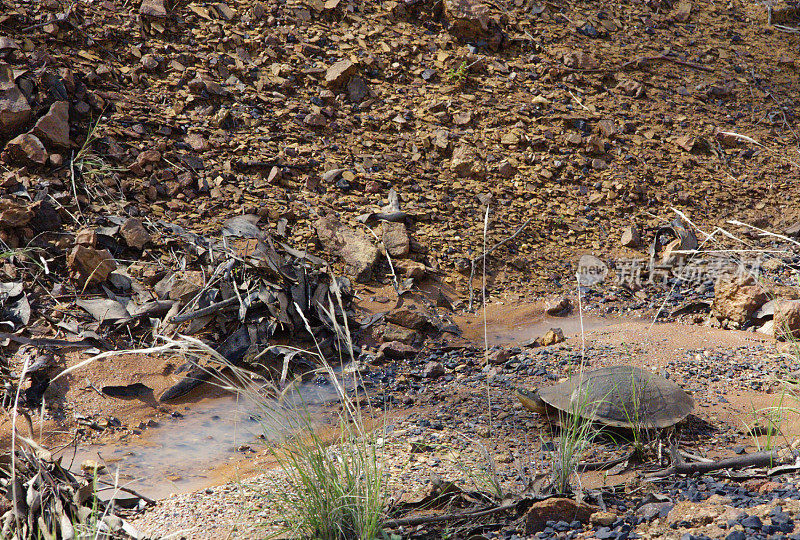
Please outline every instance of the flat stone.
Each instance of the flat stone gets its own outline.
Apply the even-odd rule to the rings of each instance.
[[[330,87],[339,87],[347,83],[352,76],[356,73],[358,66],[348,59],[344,59],[335,63],[327,69],[325,76],[325,84]]]
[[[29,132],[18,136],[8,142],[3,152],[3,157],[4,161],[25,166],[42,166],[47,162],[48,156],[46,149],[39,138]]]
[[[590,517],[590,522],[593,524],[603,526],[609,526],[613,524],[618,518],[618,517],[615,513],[606,511],[600,511],[593,513]]]
[[[414,357],[418,354],[419,350],[420,349],[400,342],[394,341],[381,344],[379,350],[379,354],[383,354],[386,358],[398,359]]]
[[[0,199],[0,227],[9,227],[14,228],[19,227],[23,227],[29,224],[33,218],[35,214],[32,208],[27,204],[22,203],[9,199]]]
[[[339,168],[335,168],[327,171],[322,174],[322,181],[327,184],[331,184],[338,180],[347,169]]]
[[[120,228],[120,233],[128,246],[141,251],[151,240],[151,236],[143,225],[141,220],[137,218],[128,218]]]
[[[384,342],[390,342],[394,341],[403,343],[411,346],[419,338],[419,334],[414,330],[399,326],[392,323],[388,323],[385,328],[383,334],[383,338]]]
[[[417,330],[425,330],[430,324],[426,316],[413,304],[398,308],[388,312],[385,316],[387,321],[406,328]]]
[[[384,221],[382,224],[382,240],[385,247],[390,256],[400,258],[405,257],[409,254],[410,248],[410,241],[407,230],[406,225],[402,223]]]
[[[57,147],[66,148],[70,146],[69,131],[69,104],[65,101],[59,101],[52,104],[48,112],[37,121],[32,131],[45,145],[52,147]]]

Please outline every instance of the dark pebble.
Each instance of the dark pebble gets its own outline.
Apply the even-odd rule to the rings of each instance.
[[[601,540],[614,539],[618,536],[616,532],[607,527],[599,527],[595,532],[594,537]]]
[[[741,525],[746,528],[751,529],[762,529],[763,525],[761,519],[756,516],[748,516],[740,521]]]

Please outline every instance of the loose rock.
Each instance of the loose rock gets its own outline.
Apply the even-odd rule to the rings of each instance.
[[[582,523],[587,523],[592,515],[601,509],[585,503],[578,503],[572,499],[562,498],[550,498],[545,500],[534,503],[525,515],[525,535],[532,535],[544,529],[548,521],[559,521],[568,518],[572,520],[576,520]]]
[[[69,254],[67,260],[68,266],[73,273],[73,277],[78,283],[81,286],[94,283],[100,283],[106,280],[111,272],[116,269],[117,265],[111,254],[108,250],[99,250],[81,245],[77,245]]]
[[[721,321],[727,320],[739,325],[743,325],[749,321],[754,312],[769,300],[767,291],[751,279],[741,279],[737,277],[724,277],[717,280],[715,287],[715,294],[712,306],[712,315]]]
[[[331,214],[315,221],[315,228],[318,236],[325,248],[341,257],[345,264],[345,272],[361,283],[371,281],[373,266],[378,262],[379,252],[365,233],[351,229],[341,224],[336,217]]]
[[[27,133],[18,136],[7,143],[2,155],[4,161],[15,164],[40,166],[46,164],[48,158],[48,154],[42,142],[33,134]]]
[[[12,67],[4,63],[0,63],[0,134],[7,137],[15,134],[30,120],[32,113],[30,105],[23,94],[14,82]]]
[[[66,148],[70,146],[69,131],[69,104],[65,101],[59,101],[52,104],[48,112],[37,121],[32,131],[44,144],[50,147],[55,147]]]

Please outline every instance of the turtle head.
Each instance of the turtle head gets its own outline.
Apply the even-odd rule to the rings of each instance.
[[[541,414],[545,414],[547,409],[546,403],[540,397],[537,390],[530,391],[522,388],[516,388],[516,396],[524,407],[529,410]]]

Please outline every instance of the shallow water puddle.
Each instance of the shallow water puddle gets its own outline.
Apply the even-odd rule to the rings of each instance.
[[[564,317],[557,317],[546,315],[541,306],[535,304],[511,305],[496,304],[487,306],[485,326],[488,346],[505,345],[520,345],[542,336],[552,328],[561,328],[565,336],[579,334],[582,330],[587,331],[620,323],[620,319],[601,317],[584,313],[582,317],[574,312]],[[458,318],[457,322],[462,329],[464,337],[478,343],[484,343],[484,317],[482,311],[477,314]]]
[[[266,418],[260,407],[236,397],[224,397],[192,405],[144,429],[141,439],[134,442],[119,441],[115,443],[79,446],[76,452],[73,446],[61,451],[62,463],[75,473],[81,474],[80,466],[83,461],[89,459],[105,465],[107,469],[100,479],[113,484],[118,471],[119,476],[118,485],[126,487],[153,499],[163,498],[173,493],[184,493],[210,486],[222,476],[214,471],[226,464],[235,462],[277,440],[288,431],[286,425],[278,418]],[[297,398],[310,407],[336,401],[336,392],[330,385],[320,386],[306,383],[296,394]],[[131,496],[125,493],[115,494],[112,487],[100,493],[106,500],[114,496],[122,499]]]

